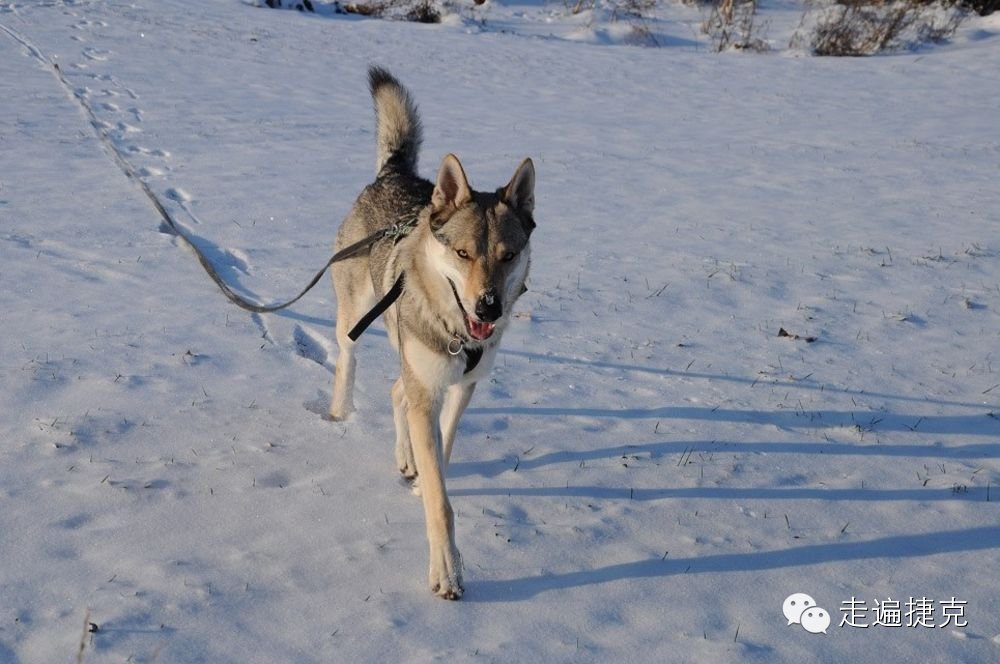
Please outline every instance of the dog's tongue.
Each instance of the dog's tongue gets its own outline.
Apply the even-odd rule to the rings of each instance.
[[[495,325],[490,322],[485,322],[476,320],[471,317],[468,317],[468,324],[471,335],[477,340],[481,341],[487,339],[493,332]]]

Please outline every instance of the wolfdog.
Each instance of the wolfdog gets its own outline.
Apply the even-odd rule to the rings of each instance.
[[[342,420],[354,409],[352,396],[356,365],[354,324],[382,309],[389,340],[400,356],[400,375],[391,389],[396,435],[395,453],[398,470],[417,485],[423,501],[430,554],[429,587],[436,596],[455,600],[463,594],[460,554],[455,544],[454,515],[446,491],[444,478],[460,418],[469,403],[478,381],[489,373],[515,301],[523,294],[530,263],[529,239],[534,227],[534,168],[531,159],[521,161],[509,183],[489,193],[472,190],[459,159],[450,153],[443,158],[434,183],[419,177],[416,164],[423,131],[415,104],[406,89],[386,70],[374,66],[368,71],[377,124],[376,179],[363,190],[338,231],[335,247],[338,251],[391,227],[394,231],[371,246],[370,250],[333,265],[332,273],[337,301],[336,336],[339,349],[329,415]],[[381,297],[383,306],[372,308]]]

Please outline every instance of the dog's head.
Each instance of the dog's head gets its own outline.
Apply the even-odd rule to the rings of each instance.
[[[464,171],[456,156],[449,154],[442,161],[433,193],[430,220],[431,231],[436,241],[432,261],[444,279],[448,281],[465,321],[466,330],[472,339],[482,341],[490,337],[498,325],[504,324],[514,302],[523,292],[530,262],[529,238],[535,226],[533,217],[535,173],[532,161],[526,158],[519,166],[508,184],[491,193],[474,192],[470,187]]]

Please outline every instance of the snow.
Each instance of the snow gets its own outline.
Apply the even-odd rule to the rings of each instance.
[[[619,27],[598,12],[588,30],[559,3],[493,4],[434,26],[267,10],[239,0],[207,2],[0,1],[0,663],[72,661],[83,641],[86,661],[655,661],[866,662],[883,652],[901,660],[986,662],[1000,657],[1000,271],[997,110],[1000,22],[975,17],[947,44],[866,59],[824,59],[783,48],[772,54],[711,53],[696,8],[666,5],[657,16],[660,49],[624,46]],[[90,103],[108,137],[238,292],[269,302],[294,295],[327,258],[338,221],[371,175],[375,149],[366,67],[384,64],[411,88],[425,124],[424,173],[453,150],[480,189],[505,183],[523,156],[534,158],[538,180],[532,275],[489,382],[481,385],[461,426],[448,481],[465,568],[466,594],[458,603],[436,600],[427,589],[423,510],[395,472],[389,389],[398,365],[379,324],[368,332],[359,355],[358,412],[344,424],[325,419],[336,355],[328,281],[286,312],[254,316],[228,304],[134,182],[125,177],[72,94]],[[839,627],[847,602],[899,599],[965,600],[965,627]],[[787,625],[781,604],[791,593],[807,593],[832,615],[826,635]],[[798,16],[787,2],[768,8],[775,44],[786,44]],[[73,94],[38,58],[59,64]]]

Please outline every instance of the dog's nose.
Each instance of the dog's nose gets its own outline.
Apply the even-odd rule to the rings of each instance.
[[[495,289],[489,289],[482,294],[476,302],[475,311],[476,316],[482,321],[487,322],[493,322],[502,316],[502,304],[500,298]]]

